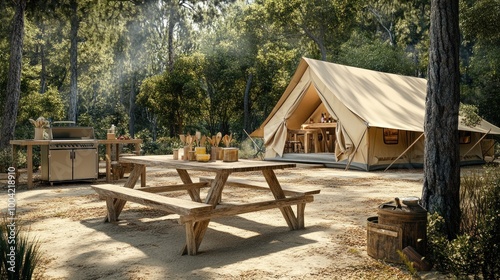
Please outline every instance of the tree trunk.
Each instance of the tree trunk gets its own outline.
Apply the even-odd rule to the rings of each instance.
[[[136,73],[133,73],[131,79],[130,91],[129,100],[129,133],[131,138],[134,138],[135,130],[134,131],[135,123],[135,103],[136,91],[135,82],[136,78],[135,77]]]
[[[176,22],[176,9],[177,9],[175,1],[172,1],[172,4],[170,8],[170,13],[168,21],[168,35],[167,39],[168,57],[168,71],[172,71],[174,62],[174,54],[173,37],[174,29]]]
[[[8,148],[10,144],[10,140],[14,139],[14,135],[19,102],[20,98],[21,88],[22,54],[24,35],[24,17],[27,0],[18,0],[16,3],[16,9],[12,24],[12,29],[10,47],[11,48],[10,55],[9,74],[7,78],[6,96],[0,141],[0,150]]]
[[[70,36],[70,70],[71,74],[70,81],[70,96],[69,101],[68,120],[76,122],[77,112],[78,88],[77,82],[78,78],[77,65],[78,60],[77,59],[78,49],[77,45],[78,43],[78,39],[79,19],[77,11],[78,9],[78,4],[76,0],[71,0],[70,5],[71,12],[72,14],[70,20],[71,25]]]
[[[40,54],[41,58],[40,59],[41,63],[40,82],[40,88],[39,93],[43,94],[46,92],[47,88],[46,78],[47,74],[46,65],[45,50],[45,46],[43,43],[40,47]]]
[[[250,92],[251,84],[253,76],[251,72],[248,77],[246,86],[244,94],[244,126],[243,124],[244,129],[248,131],[249,130],[250,118]]]
[[[460,216],[459,199],[460,181],[460,175],[458,135],[458,115],[460,98],[459,83],[459,43],[458,0],[431,0],[431,7],[430,47],[429,64],[429,75],[426,102],[426,111],[424,127],[425,137],[424,180],[422,196],[423,206],[431,213],[437,212],[446,220],[448,238],[452,239],[459,233]]]

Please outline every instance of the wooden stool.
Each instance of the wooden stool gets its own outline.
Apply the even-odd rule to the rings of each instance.
[[[119,162],[115,161],[112,161],[114,162],[111,162],[111,173],[112,171],[113,180],[118,180],[124,177],[124,172],[123,168]]]

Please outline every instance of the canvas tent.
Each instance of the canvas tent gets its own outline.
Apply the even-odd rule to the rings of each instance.
[[[335,151],[329,154],[333,166],[346,166],[357,169],[366,170],[380,169],[389,166],[421,166],[423,162],[424,147],[423,130],[427,81],[424,79],[380,72],[315,60],[307,58],[302,58],[294,75],[282,96],[270,114],[260,127],[250,135],[264,138],[267,160],[278,160],[286,158],[285,149],[286,143],[290,137],[288,131],[298,129],[311,120],[318,122],[322,113],[329,115],[337,125],[335,133]],[[484,163],[484,152],[491,153],[492,142],[488,141],[490,148],[486,147],[485,134],[500,134],[499,128],[483,120],[480,124],[474,127],[464,126],[461,121],[459,126],[460,134],[461,163]],[[299,161],[305,154],[294,157],[294,161]],[[387,141],[387,136],[393,137],[392,141]]]

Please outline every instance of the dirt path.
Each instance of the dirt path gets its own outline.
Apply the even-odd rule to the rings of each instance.
[[[366,218],[376,215],[377,206],[398,196],[421,196],[422,170],[399,170],[388,172],[361,172],[301,166],[294,169],[276,171],[281,184],[298,186],[313,185],[322,191],[306,208],[306,230],[290,231],[278,209],[241,215],[229,218],[216,219],[211,222],[197,256],[180,256],[180,250],[184,242],[184,228],[177,223],[176,216],[149,209],[137,204],[127,203],[118,224],[103,223],[105,204],[92,190],[89,184],[63,184],[50,186],[39,186],[29,191],[20,189],[17,193],[19,217],[41,243],[43,254],[43,264],[38,273],[38,279],[278,279],[411,279],[404,266],[390,265],[370,258],[366,252]],[[258,198],[269,195],[265,192],[227,187],[223,197],[236,201],[253,197]],[[166,182],[179,183],[175,171],[171,172],[148,170],[148,185],[160,185]],[[192,173],[192,178],[209,175],[200,172]],[[261,178],[259,173],[251,173],[247,177]],[[3,199],[0,206],[6,207]]]

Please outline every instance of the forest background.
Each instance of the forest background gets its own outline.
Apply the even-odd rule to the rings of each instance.
[[[208,135],[233,133],[236,139],[241,140],[261,124],[281,96],[302,56],[380,71],[426,78],[428,64],[430,0],[403,1],[377,0],[254,0],[56,0],[40,1],[28,0],[26,9],[20,102],[15,133],[15,139],[31,139],[35,132],[28,119],[43,116],[52,120],[74,120],[78,125],[94,127],[97,137],[104,140],[107,127],[116,124],[119,134],[144,139],[146,152],[158,152],[156,143],[176,138],[178,134],[201,132]],[[496,125],[500,124],[500,40],[500,0],[460,0],[461,48],[461,102],[475,106],[469,108]],[[15,12],[14,1],[0,0],[0,102],[5,103],[7,78],[9,74],[9,56],[12,21]]]

